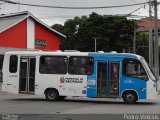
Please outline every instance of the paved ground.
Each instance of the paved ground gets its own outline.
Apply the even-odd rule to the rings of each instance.
[[[147,102],[141,101],[134,105],[128,105],[124,104],[122,100],[116,99],[106,99],[82,98],[84,97],[75,98],[69,97],[63,101],[55,102],[45,101],[44,96],[30,95],[18,95],[0,92],[0,113],[7,113],[34,114],[54,114],[52,113],[60,114],[58,113],[65,114],[105,114],[134,113],[159,113],[160,115],[160,97],[155,101],[151,101]]]
[[[44,96],[30,95],[17,95],[6,93],[0,92],[0,114],[6,114],[4,113],[15,114],[40,114],[38,115],[45,114],[51,114],[49,115],[56,114],[83,114],[100,114],[149,114],[160,114],[160,97],[155,101],[150,101],[146,102],[142,101],[138,102],[137,104],[131,105],[124,104],[122,100],[116,99],[99,99],[85,98],[79,97],[81,98],[75,98],[69,97],[65,100],[63,101],[55,102],[45,101]]]

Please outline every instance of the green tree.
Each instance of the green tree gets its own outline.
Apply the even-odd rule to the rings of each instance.
[[[136,43],[137,47],[140,46],[148,46],[149,44],[149,35],[143,32],[139,32],[139,34],[138,32],[136,37],[137,45]]]
[[[148,48],[149,44],[149,38],[148,34],[147,34],[143,32],[138,32],[140,33],[137,33],[136,39],[136,43],[137,49],[136,54],[138,54],[142,56],[146,59],[147,62],[149,62],[149,46]]]
[[[133,21],[129,20],[128,21],[125,17],[113,16],[98,15],[98,14],[93,12],[93,13],[88,16],[90,17],[85,16],[79,17],[75,17],[74,19],[70,19],[65,22],[63,27],[59,25],[54,26],[53,24],[52,28],[53,28],[60,31],[61,32],[67,36],[67,38],[63,43],[63,49],[74,49],[82,51],[94,51],[94,38],[98,39],[97,40],[97,50],[100,51],[112,51],[114,50],[121,53],[123,48],[128,49],[129,45],[130,47],[132,46],[133,34]]]
[[[63,29],[64,31],[64,26],[60,24],[55,24],[50,27],[62,33],[64,33]]]

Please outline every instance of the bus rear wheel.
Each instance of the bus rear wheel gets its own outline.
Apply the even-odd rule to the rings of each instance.
[[[137,101],[138,100],[137,97],[136,93],[132,92],[126,92],[125,94],[124,92],[123,99],[126,104],[135,104]]]
[[[59,100],[59,94],[57,90],[55,89],[49,89],[45,92],[45,96],[47,100],[51,101],[55,101]]]

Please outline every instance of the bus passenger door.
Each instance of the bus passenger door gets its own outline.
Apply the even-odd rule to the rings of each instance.
[[[106,96],[107,92],[107,87],[106,89],[107,85],[106,87],[107,79],[107,65],[108,65],[107,61],[99,61],[97,64],[97,95],[98,97],[102,97]]]
[[[118,97],[119,95],[119,75],[120,71],[119,73],[120,68],[119,70],[120,66],[120,62],[117,62],[109,61],[108,65],[109,64],[108,78],[107,83],[107,96],[114,97]]]
[[[35,91],[35,71],[36,63],[36,59],[34,58],[29,58],[29,72],[28,70],[29,74],[29,78],[28,81],[29,79],[28,83],[29,87],[28,85],[28,92],[30,93],[34,93]]]
[[[100,97],[118,97],[119,93],[119,67],[120,63],[119,62],[105,61],[101,61],[97,62],[97,96]]]
[[[36,59],[33,57],[21,57],[20,62],[20,76],[19,80],[20,78],[19,87],[19,92],[22,93],[34,93],[35,89],[34,86],[35,88],[35,71]]]

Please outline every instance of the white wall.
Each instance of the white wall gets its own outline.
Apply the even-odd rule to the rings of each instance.
[[[35,37],[35,31],[34,22],[31,18],[27,18],[27,48],[32,49],[34,49],[35,43],[35,39],[34,41]]]

